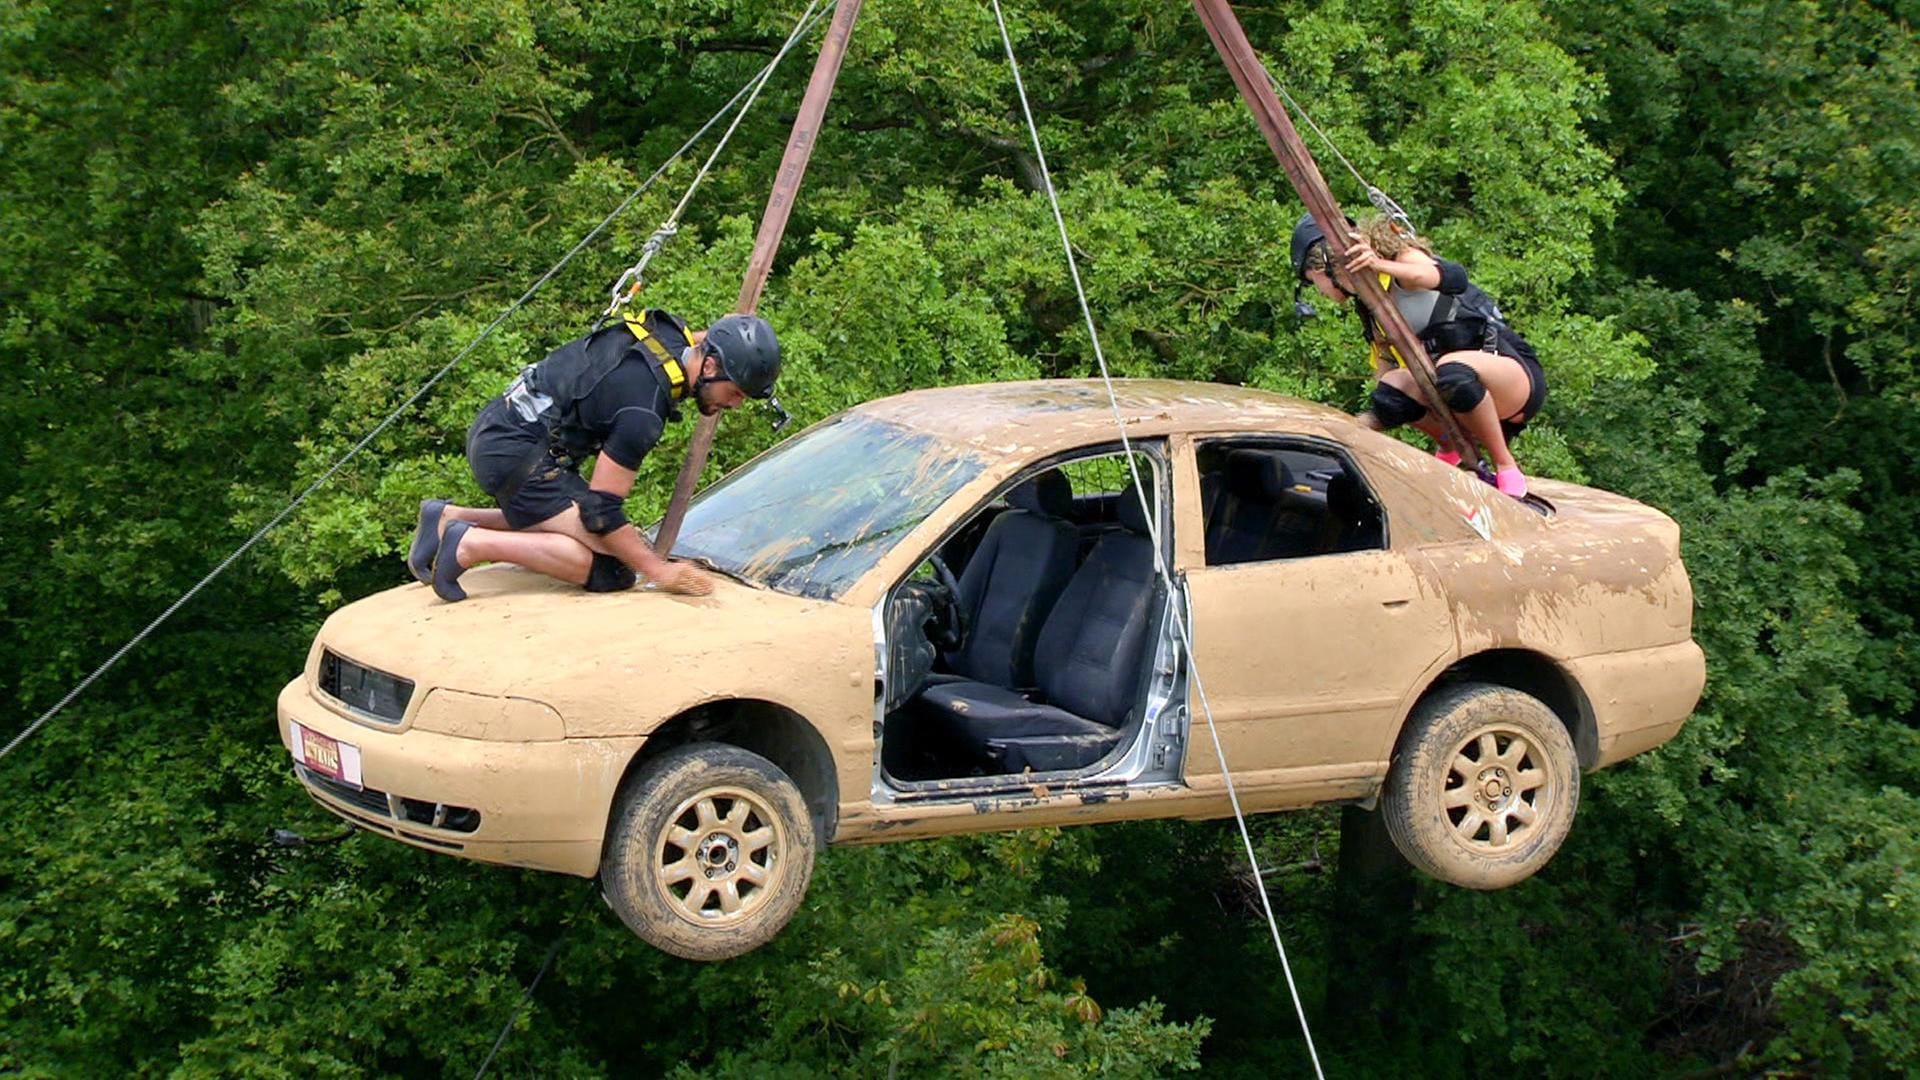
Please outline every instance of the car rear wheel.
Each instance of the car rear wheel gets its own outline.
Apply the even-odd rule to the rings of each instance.
[[[1418,705],[1397,748],[1381,798],[1383,820],[1397,848],[1417,868],[1448,883],[1479,890],[1508,887],[1534,874],[1553,857],[1570,829],[1579,801],[1579,763],[1571,737],[1559,717],[1540,700],[1514,689],[1467,682],[1442,691]]]
[[[693,960],[719,960],[746,953],[773,938],[800,907],[810,879],[816,845],[810,817],[799,789],[782,770],[758,754],[722,743],[699,743],[673,748],[644,764],[621,788],[601,863],[601,888],[611,907],[638,936],[669,954]]]

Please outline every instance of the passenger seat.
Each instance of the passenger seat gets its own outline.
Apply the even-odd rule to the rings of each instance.
[[[1327,482],[1327,521],[1321,540],[1321,553],[1329,554],[1381,548],[1385,546],[1380,511],[1370,496],[1354,477],[1344,470]]]
[[[1225,453],[1218,473],[1223,474],[1216,496],[1207,504],[1205,542],[1207,564],[1221,566],[1310,554],[1322,514],[1315,493],[1300,490],[1286,461],[1275,451],[1241,449]]]

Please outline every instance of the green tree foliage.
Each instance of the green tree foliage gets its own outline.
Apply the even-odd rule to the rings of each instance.
[[[1340,1075],[1860,1073],[1920,1071],[1914,615],[1920,600],[1920,496],[1911,491],[1920,112],[1912,10],[1868,3],[1290,1],[1240,10],[1282,80],[1362,171],[1501,298],[1547,359],[1554,398],[1518,449],[1532,467],[1654,503],[1681,521],[1711,673],[1706,700],[1674,745],[1589,780],[1579,828],[1540,878],[1495,895],[1409,882],[1336,886],[1336,818],[1319,812],[1256,820],[1255,837],[1329,1069]],[[774,945],[725,965],[691,966],[641,948],[571,879],[476,866],[366,839],[276,849],[266,830],[336,831],[287,778],[269,716],[324,610],[403,579],[397,554],[423,495],[475,496],[460,449],[467,421],[515,370],[581,329],[694,172],[685,161],[283,527],[0,770],[0,1068],[25,1074],[345,1075],[470,1071],[559,935],[557,961],[499,1060],[507,1073],[733,1076],[1300,1074],[1307,1060],[1232,826],[1161,822],[828,852],[806,910]],[[0,0],[0,498],[9,524],[0,551],[0,678],[24,725],[312,481],[601,219],[774,52],[801,7],[790,0],[62,5]],[[1092,373],[1094,362],[987,7],[869,0],[765,301],[790,357],[781,395],[803,422],[912,386]],[[1367,379],[1351,321],[1295,322],[1283,241],[1299,210],[1189,9],[1144,0],[1067,0],[1009,14],[1109,360],[1118,374],[1240,382],[1355,407]],[[653,268],[645,299],[702,323],[730,307],[811,49],[772,84]],[[633,516],[658,513],[686,436],[678,427],[643,467]],[[771,444],[763,424],[727,422],[708,479]],[[1363,190],[1323,154],[1335,191],[1357,208]]]

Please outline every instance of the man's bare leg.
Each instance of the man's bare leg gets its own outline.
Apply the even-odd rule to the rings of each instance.
[[[631,522],[604,534],[595,534],[587,530],[580,517],[578,506],[575,505],[531,527],[536,531],[559,534],[571,538],[594,552],[614,556],[636,572],[657,583],[663,588],[687,595],[704,596],[712,592],[712,584],[700,571],[686,563],[674,563],[659,556]]]
[[[499,531],[511,530],[503,511],[496,508],[482,508],[464,507],[449,503],[443,510],[439,524],[439,532],[443,536],[448,522],[457,520],[465,521],[478,528]]]
[[[591,569],[593,552],[570,537],[548,532],[500,530],[474,526],[464,533],[455,552],[456,561],[462,569],[487,562],[508,562],[575,585],[585,585]]]

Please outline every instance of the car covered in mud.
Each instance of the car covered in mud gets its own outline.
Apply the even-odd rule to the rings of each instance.
[[[773,937],[802,902],[818,847],[1034,826],[1229,814],[1226,768],[1248,812],[1350,802],[1376,808],[1399,849],[1421,871],[1468,888],[1503,888],[1537,871],[1557,851],[1575,816],[1582,776],[1672,738],[1694,707],[1705,679],[1675,522],[1645,505],[1588,487],[1539,479],[1524,504],[1334,410],[1250,389],[1164,381],[1118,382],[1119,422],[1100,382],[1046,381],[922,390],[867,403],[811,426],[714,484],[691,504],[676,552],[717,572],[715,594],[697,600],[647,589],[595,595],[504,565],[466,575],[467,603],[443,604],[426,585],[397,586],[335,611],[278,703],[279,728],[299,781],[321,805],[359,827],[441,854],[598,878],[609,903],[638,935],[670,953],[705,960],[740,954]]]

